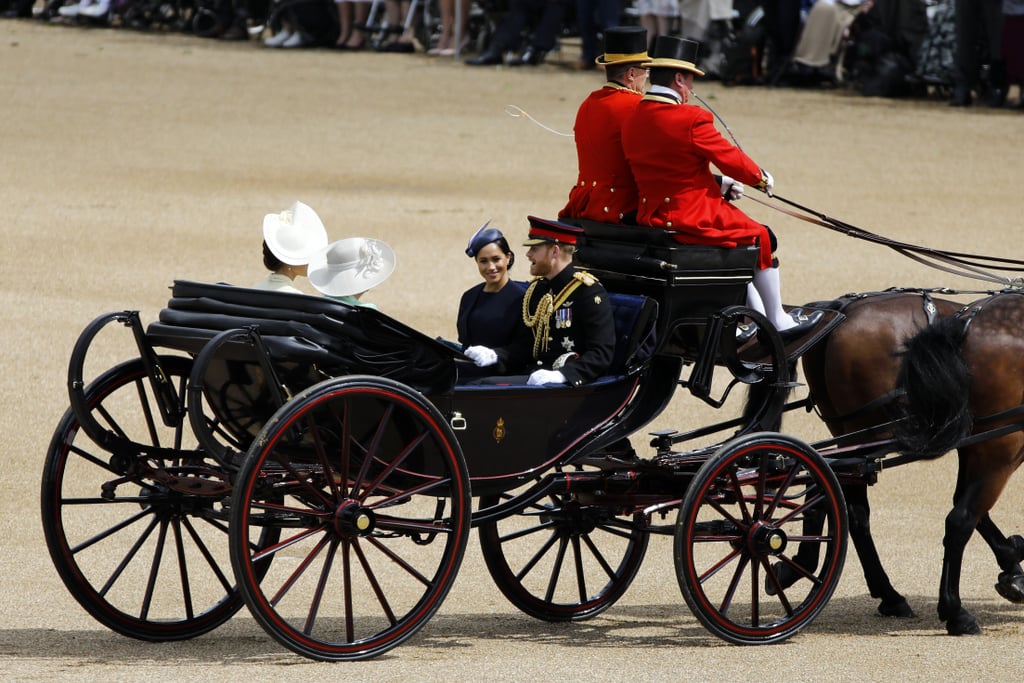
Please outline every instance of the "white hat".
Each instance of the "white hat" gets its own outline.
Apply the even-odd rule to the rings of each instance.
[[[394,270],[396,262],[395,253],[387,243],[376,239],[356,237],[334,242],[312,255],[308,265],[308,279],[319,292],[331,296],[353,296],[364,292],[384,282]]]
[[[324,248],[328,243],[327,232],[321,220],[314,210],[304,203],[297,201],[288,209],[277,214],[266,214],[263,223],[263,232],[264,240],[272,253],[282,262],[289,265],[306,265],[313,253]]]

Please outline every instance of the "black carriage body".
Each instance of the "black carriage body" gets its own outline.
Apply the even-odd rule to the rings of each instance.
[[[681,365],[671,357],[654,360],[651,354],[657,306],[648,298],[611,293],[616,329],[615,372],[583,387],[457,386],[457,368],[469,362],[450,345],[430,338],[378,311],[311,296],[251,290],[227,285],[177,281],[168,305],[146,332],[151,344],[199,355],[218,334],[250,329],[256,337],[242,334],[222,345],[204,363],[201,390],[221,424],[243,448],[251,442],[284,401],[321,381],[342,376],[369,375],[398,381],[425,395],[447,419],[461,447],[476,491],[486,492],[512,488],[553,466],[620,439],[657,416],[671,397]],[[269,368],[260,360],[263,353],[272,361]],[[262,349],[251,343],[257,337]]]
[[[177,280],[168,305],[146,332],[152,344],[198,355],[212,338],[227,330],[248,329],[258,334],[260,349],[245,337],[223,345],[205,364],[202,392],[224,428],[245,447],[287,398],[325,379],[365,374],[397,381],[425,395],[446,417],[462,449],[475,490],[484,493],[511,489],[555,465],[564,464],[604,448],[642,428],[662,412],[679,384],[683,364],[706,355],[705,364],[716,362],[717,347],[709,348],[704,339],[709,319],[724,308],[742,303],[757,260],[757,248],[726,249],[678,244],[668,232],[646,228],[581,222],[584,231],[576,262],[597,275],[610,293],[618,342],[610,374],[582,387],[464,386],[457,384],[458,366],[469,362],[450,344],[429,337],[375,309],[352,306],[326,298]],[[261,354],[272,359],[272,368],[261,362]]]
[[[709,317],[731,306],[744,305],[746,301],[746,285],[752,280],[759,255],[758,246],[723,248],[683,244],[675,241],[673,232],[644,226],[614,225],[581,220],[574,222],[585,230],[576,257],[577,264],[595,274],[609,291],[643,295],[658,301],[659,312],[657,353],[695,359],[703,347],[704,333]]]

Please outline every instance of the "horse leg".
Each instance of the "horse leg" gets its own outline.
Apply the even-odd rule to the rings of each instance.
[[[1024,538],[1017,534],[1007,539],[991,520],[990,515],[986,514],[978,523],[977,530],[991,548],[1002,571],[999,575],[995,586],[996,592],[1005,599],[1014,603],[1024,603],[1024,571],[1019,564],[1024,557]]]
[[[870,529],[870,506],[867,494],[867,485],[845,485],[843,490],[848,510],[850,536],[858,555],[871,597],[881,599],[877,609],[882,616],[905,618],[915,617],[914,613],[904,596],[895,590],[880,560]]]
[[[940,582],[939,599],[937,611],[939,619],[945,622],[948,635],[975,635],[980,633],[980,628],[975,618],[962,605],[959,589],[964,549],[975,528],[975,522],[967,507],[963,505],[963,501],[955,501],[953,508],[945,519],[944,554]]]

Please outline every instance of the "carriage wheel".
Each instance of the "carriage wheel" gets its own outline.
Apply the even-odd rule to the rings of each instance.
[[[797,440],[777,434],[761,433],[741,437],[725,444],[697,473],[688,489],[680,510],[675,537],[674,554],[678,581],[687,604],[709,631],[733,644],[758,644],[779,642],[797,633],[821,611],[837,586],[845,558],[848,528],[845,503],[835,474],[815,450]],[[792,559],[800,543],[819,543],[823,560],[817,569],[809,572]],[[791,585],[781,584],[771,566],[775,563],[782,563],[799,575]],[[813,515],[825,520],[820,533],[804,534],[804,519]]]
[[[645,514],[641,512],[631,513],[600,506],[583,505],[571,494],[560,492],[539,497],[517,514],[480,525],[479,532],[482,553],[492,578],[508,600],[525,613],[539,619],[555,622],[583,620],[598,615],[617,601],[627,590],[643,560],[649,539]],[[495,505],[500,499],[488,496],[481,498],[481,509]]]
[[[441,414],[419,394],[396,382],[379,378],[351,377],[320,383],[296,396],[278,412],[252,445],[240,472],[232,500],[233,509],[230,527],[232,561],[241,591],[253,615],[274,638],[294,652],[314,659],[335,661],[365,659],[383,653],[411,637],[438,609],[455,579],[468,539],[471,512],[468,476],[460,448]],[[250,540],[269,527],[280,532],[280,542],[256,551]],[[266,576],[259,576],[259,565],[274,557]],[[271,491],[280,502],[266,504]]]
[[[243,604],[232,584],[223,501],[227,484],[193,446],[183,420],[169,428],[161,421],[142,360],[132,360],[106,371],[84,391],[85,403],[99,424],[119,436],[117,453],[106,452],[87,436],[72,411],[66,413],[55,432],[46,457],[41,490],[42,521],[49,551],[58,573],[73,596],[94,618],[118,633],[140,639],[160,641],[185,639],[206,633],[229,619]],[[160,359],[181,401],[192,361],[181,356]],[[206,490],[197,496],[183,491],[188,483]]]

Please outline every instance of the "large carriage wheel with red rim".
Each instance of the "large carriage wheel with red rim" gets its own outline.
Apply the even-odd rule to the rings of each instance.
[[[783,641],[811,622],[825,606],[838,584],[845,558],[848,532],[846,507],[835,473],[815,450],[794,438],[771,433],[754,433],[727,442],[701,467],[689,486],[678,517],[674,548],[677,579],[687,604],[707,629],[717,636],[734,644],[761,644]],[[819,566],[806,569],[792,560],[800,543],[819,545]],[[781,563],[793,571],[785,583],[778,579],[776,567]]]
[[[645,513],[581,501],[568,491],[548,492],[528,503],[517,513],[479,526],[479,535],[483,556],[493,580],[506,598],[523,612],[539,619],[555,622],[584,620],[598,615],[623,596],[640,567],[648,546],[649,534]],[[481,510],[499,503],[499,496],[481,498]]]
[[[308,658],[331,661],[366,659],[387,651],[413,636],[437,610],[453,584],[467,544],[471,513],[469,479],[461,450],[448,425],[433,405],[409,387],[383,378],[352,376],[322,382],[297,395],[276,413],[250,448],[233,491],[230,536],[232,561],[244,600],[257,620],[279,643]],[[271,528],[281,535],[276,543],[257,549],[251,540]],[[260,568],[272,558],[268,571]]]
[[[227,537],[227,512],[223,506],[229,487],[226,476],[198,449],[182,413],[168,425],[162,420],[144,363],[139,359],[110,368],[80,392],[79,409],[88,411],[83,419],[94,420],[96,441],[88,435],[70,408],[59,423],[47,453],[41,487],[42,524],[49,552],[60,577],[76,600],[97,620],[122,635],[153,641],[181,640],[206,633],[231,617],[243,604],[233,584]],[[169,392],[183,403],[192,360],[168,355],[160,359]]]

